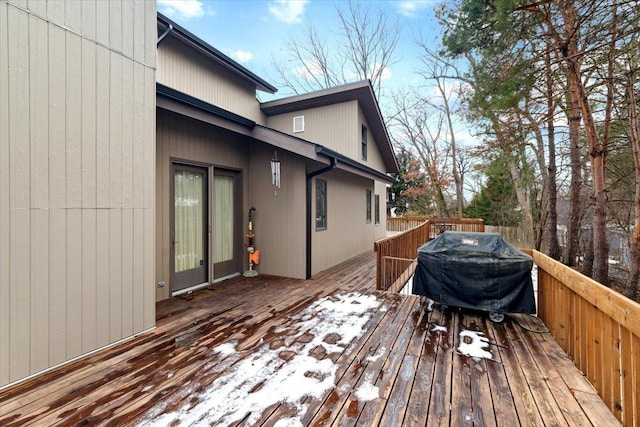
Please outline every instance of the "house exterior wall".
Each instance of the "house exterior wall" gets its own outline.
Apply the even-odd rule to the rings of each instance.
[[[194,49],[169,36],[158,47],[158,64],[157,81],[162,84],[262,124],[264,120],[256,95],[255,85],[251,85]]]
[[[375,229],[372,209],[372,222],[366,223],[366,189],[374,190],[374,181],[337,170],[315,177],[312,187],[313,194],[312,213],[313,217],[316,209],[315,180],[320,179],[327,180],[327,228],[323,230],[316,230],[314,220],[312,224],[312,276],[328,268],[373,248]]]
[[[380,181],[375,181],[374,198],[374,202],[372,202],[373,215],[373,221],[375,224],[375,195],[378,195],[380,199],[380,220],[379,224],[374,226],[374,238],[376,241],[387,237],[386,227],[387,209],[387,184]]]
[[[259,273],[304,279],[306,272],[306,221],[306,186],[305,163],[301,157],[280,150],[276,151],[281,165],[281,186],[274,195],[276,188],[272,183],[270,162],[275,150],[263,144],[254,144],[250,151],[250,166],[249,183],[250,205],[256,208],[254,225],[256,246],[261,252],[261,262],[257,269]]]
[[[157,108],[156,204],[156,283],[165,281],[165,287],[156,287],[156,300],[168,299],[171,294],[171,204],[171,165],[173,161],[209,167],[209,179],[210,183],[213,168],[217,167],[241,172],[243,200],[242,211],[248,211],[247,201],[248,159],[249,144],[247,138],[178,114]],[[213,276],[213,269],[210,264],[209,273],[209,281]]]
[[[280,131],[324,146],[358,160],[354,146],[358,140],[359,127],[356,123],[358,119],[358,104],[355,100],[331,105],[297,111],[292,113],[286,113],[267,117],[267,126]],[[293,133],[293,118],[297,116],[304,116],[305,124],[304,132]]]
[[[280,131],[312,142],[326,147],[379,171],[384,173],[386,169],[381,155],[365,117],[357,101],[353,100],[336,104],[271,116],[267,117],[267,126]],[[368,141],[367,160],[363,159],[361,153],[361,125],[366,125],[368,134]],[[304,116],[305,127],[304,132],[293,133],[293,118],[297,116]]]
[[[19,380],[99,348],[152,328],[155,324],[154,283],[155,46],[156,34],[155,2],[0,1],[0,387]]]
[[[367,160],[362,162],[381,172],[386,173],[387,170],[378,147],[377,142],[374,138],[370,126],[367,122],[363,112],[358,105],[357,134],[355,149],[356,151],[354,155],[361,157],[361,125],[365,125],[367,128],[368,137]],[[353,157],[358,158],[360,157]]]

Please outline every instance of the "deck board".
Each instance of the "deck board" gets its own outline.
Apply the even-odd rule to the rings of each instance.
[[[321,396],[305,396],[297,404],[304,407],[302,414],[294,403],[274,402],[258,414],[238,413],[230,425],[273,425],[291,417],[303,425],[376,425],[385,426],[464,425],[503,426],[526,425],[614,425],[618,423],[591,386],[551,336],[524,330],[519,324],[538,330],[545,328],[539,319],[521,315],[496,325],[481,314],[452,310],[446,313],[435,310],[427,299],[375,291],[375,257],[368,252],[306,281],[265,276],[234,278],[193,293],[157,303],[157,327],[149,332],[0,391],[0,426],[145,425],[166,416],[176,424],[187,407],[195,405],[208,393],[213,397],[225,378],[248,371],[249,363],[261,353],[277,354],[271,376],[286,369],[302,348],[316,362],[334,366],[333,383]],[[312,314],[303,322],[300,314],[325,298],[336,299],[353,292],[374,296],[381,306],[369,312],[359,337],[339,346],[312,345],[314,338],[313,325],[321,322]],[[458,351],[461,329],[482,332],[489,340],[492,359],[473,359]],[[256,378],[248,395],[258,394],[270,378]],[[362,399],[361,391],[374,386],[374,396]],[[328,336],[322,342],[333,343],[341,338]],[[221,351],[231,345],[235,352]]]

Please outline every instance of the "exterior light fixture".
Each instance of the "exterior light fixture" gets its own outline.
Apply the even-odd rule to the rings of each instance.
[[[281,172],[280,167],[280,161],[278,158],[277,153],[275,150],[273,156],[271,160],[271,167],[272,183],[278,190],[280,187]],[[277,197],[277,189],[275,194]]]

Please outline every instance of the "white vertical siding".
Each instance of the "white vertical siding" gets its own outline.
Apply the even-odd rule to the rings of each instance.
[[[19,1],[0,0],[0,387],[154,326],[154,250],[155,84],[155,3],[141,0],[109,1]]]

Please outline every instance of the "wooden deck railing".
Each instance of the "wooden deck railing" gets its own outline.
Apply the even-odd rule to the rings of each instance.
[[[560,345],[597,390],[601,398],[624,426],[640,426],[640,305],[541,253],[533,250],[529,251],[538,267],[538,309],[539,315]]]
[[[429,218],[425,217],[387,217],[386,223],[386,227],[387,231],[396,232],[402,232],[407,231],[420,225],[425,222]]]
[[[405,263],[407,267],[403,268],[384,268],[383,263],[390,263],[384,258],[417,259],[417,249],[426,242],[436,237],[444,231],[450,230],[455,231],[465,231],[484,232],[484,223],[481,219],[461,218],[408,218],[404,223],[405,225],[414,223],[418,225],[395,236],[379,241],[374,244],[377,265],[376,282],[377,289],[386,290],[402,275],[410,263]],[[389,221],[397,218],[387,218],[387,228],[389,232]],[[398,224],[403,223],[398,220]]]

